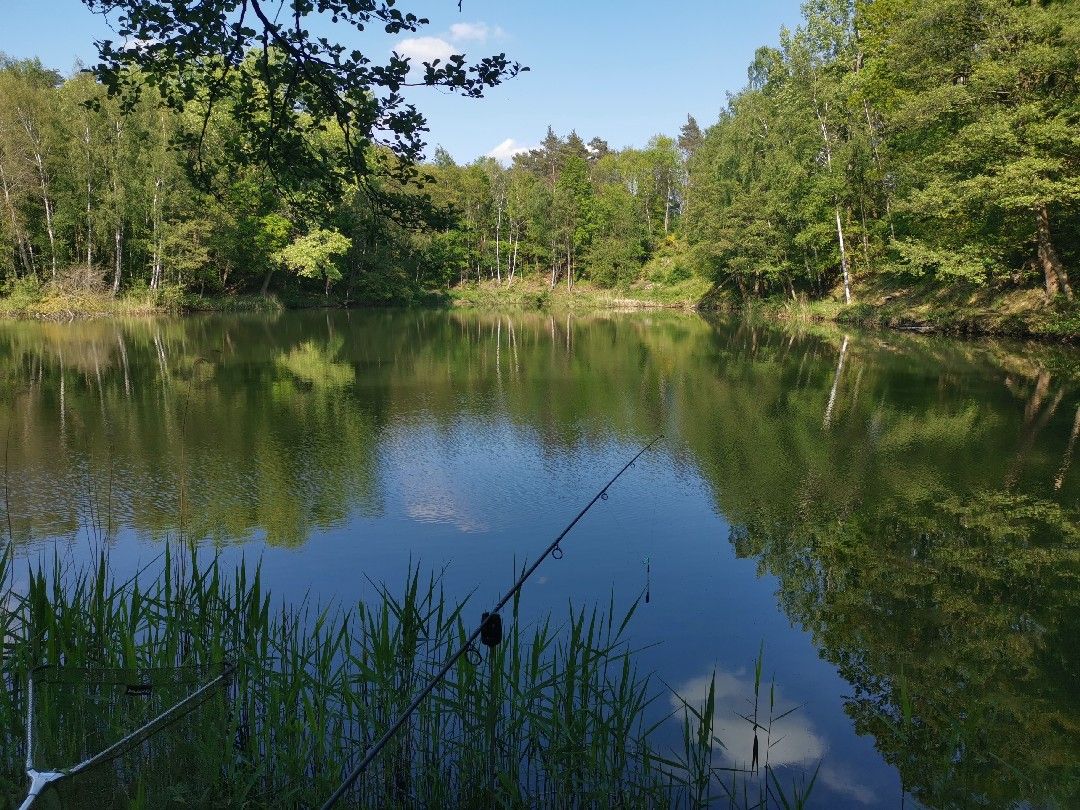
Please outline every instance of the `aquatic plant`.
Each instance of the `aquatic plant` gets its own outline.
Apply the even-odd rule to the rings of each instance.
[[[215,558],[205,563],[193,549],[177,555],[168,545],[155,566],[121,583],[113,580],[106,552],[86,567],[66,567],[55,554],[51,565],[29,570],[25,588],[12,588],[12,553],[3,555],[0,573],[7,597],[0,612],[3,654],[0,700],[0,807],[18,802],[25,793],[25,686],[32,667],[52,664],[74,672],[109,668],[141,673],[183,666],[195,672],[230,661],[238,665],[226,697],[155,736],[156,764],[145,755],[121,773],[131,806],[162,806],[171,802],[216,806],[318,806],[468,632],[464,605],[450,605],[438,579],[411,568],[399,595],[382,586],[376,603],[351,606],[273,605],[258,568],[242,561],[229,571]],[[656,694],[636,668],[625,634],[637,604],[619,618],[613,608],[571,608],[565,622],[544,621],[523,628],[515,599],[501,645],[463,657],[349,793],[344,804],[361,807],[454,806],[701,806],[717,798],[712,705],[697,708],[684,701],[684,750],[677,756],[655,751],[644,718]],[[34,711],[64,713],[64,699],[39,704]],[[102,778],[71,788],[102,795]],[[50,728],[64,728],[64,716],[48,717]],[[733,805],[754,791],[725,794]],[[738,772],[739,779],[759,779],[752,773]],[[91,722],[82,716],[72,729]]]

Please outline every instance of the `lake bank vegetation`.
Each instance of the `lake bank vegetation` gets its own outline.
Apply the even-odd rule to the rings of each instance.
[[[413,168],[420,147],[366,142],[360,179],[345,179],[356,155],[339,125],[311,126],[300,110],[289,145],[297,159],[284,167],[280,142],[267,147],[249,109],[254,88],[272,100],[273,57],[252,51],[216,80],[212,102],[195,87],[185,104],[174,105],[148,54],[125,56],[120,75],[128,84],[148,83],[139,96],[113,95],[89,73],[65,79],[36,62],[5,60],[0,68],[0,269],[6,314],[59,317],[66,311],[110,309],[87,304],[96,296],[123,299],[128,309],[183,310],[272,295],[287,306],[468,302],[493,296],[472,288],[505,288],[511,302],[521,281],[567,291],[612,290],[611,300],[665,299],[664,290],[691,286],[704,306],[738,307],[754,301],[788,302],[811,316],[956,330],[1075,336],[1078,316],[1070,271],[1080,258],[1080,11],[1070,2],[817,0],[805,4],[803,24],[781,32],[778,46],[758,49],[744,89],[728,98],[717,121],[703,128],[691,117],[678,133],[657,136],[641,148],[614,148],[601,138],[553,133],[505,165],[487,157],[462,166],[441,148]]]
[[[61,696],[37,687],[35,755],[56,769],[72,765],[133,730],[102,709],[105,690],[93,680],[103,672],[116,673],[130,683],[165,682],[172,672],[210,673],[236,665],[226,689],[153,736],[133,754],[62,782],[54,791],[63,806],[320,806],[467,634],[470,620],[464,605],[449,605],[438,579],[410,569],[400,596],[380,585],[375,605],[276,605],[261,583],[260,569],[201,560],[192,548],[175,555],[168,544],[148,569],[123,582],[113,580],[107,552],[84,566],[54,558],[51,566],[31,568],[20,585],[9,548],[0,557],[0,579],[7,595],[0,608],[4,657],[0,683],[0,806],[17,807],[26,791],[26,685],[31,667],[58,667],[72,679]],[[683,702],[682,747],[653,746],[644,712],[657,697],[649,679],[637,671],[624,633],[637,603],[622,617],[595,609],[571,609],[565,621],[544,620],[526,630],[515,599],[506,638],[497,646],[462,658],[342,802],[347,807],[478,806],[713,806],[718,800],[738,808],[771,796],[774,802],[806,800],[814,775],[793,781],[769,769],[767,756],[753,769],[716,768],[713,756],[715,681],[700,707]],[[195,676],[191,684],[173,690],[180,700],[210,678]],[[764,689],[759,657],[753,700],[756,707]],[[130,684],[123,716],[135,711]]]

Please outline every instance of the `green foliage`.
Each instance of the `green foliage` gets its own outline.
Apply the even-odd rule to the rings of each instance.
[[[966,245],[950,249],[941,249],[925,242],[912,239],[900,239],[893,243],[893,248],[899,256],[899,261],[889,266],[900,273],[914,277],[930,275],[944,282],[963,280],[976,284],[984,284],[991,277],[993,266],[984,252],[976,246]]]
[[[642,270],[648,281],[658,284],[672,286],[688,280],[694,277],[694,267],[693,260],[684,241],[674,238],[669,238],[662,242],[652,257]]]
[[[850,0],[815,0],[804,5],[804,24],[782,34],[779,49],[760,48],[750,69],[748,89],[736,94],[690,158],[684,231],[698,261],[722,284],[732,279],[743,294],[804,291],[820,297],[841,284],[845,274],[866,277],[887,273],[930,278],[939,285],[1024,283],[1029,277],[1021,268],[1037,266],[1048,295],[1069,291],[1067,269],[1080,259],[1080,240],[1070,224],[1080,210],[1080,56],[1080,12],[1069,2],[1018,4],[1003,0],[855,3]]]
[[[41,300],[43,292],[43,286],[36,276],[22,277],[13,277],[5,283],[2,291],[5,299],[4,306],[15,312],[22,311]]]
[[[446,211],[451,225],[445,237],[456,249],[449,261],[457,270],[457,281],[492,279],[509,284],[527,272],[553,286],[565,279],[568,290],[581,278],[600,286],[624,288],[642,279],[643,264],[676,233],[686,182],[685,157],[673,139],[658,135],[644,149],[613,150],[602,139],[594,138],[587,144],[573,131],[563,140],[550,129],[539,148],[515,156],[509,169],[486,158],[468,166],[458,166],[443,152],[429,169],[435,182],[427,190],[434,204]],[[673,279],[680,282],[688,273]]]
[[[64,80],[35,61],[0,60],[0,281],[31,276],[51,282],[80,265],[116,295],[143,280],[152,292],[168,284],[198,295],[263,293],[303,301],[333,285],[342,302],[409,303],[444,295],[451,285],[491,280],[506,287],[523,277],[572,290],[577,279],[622,289],[644,282],[671,287],[697,276],[713,281],[716,294],[842,300],[883,278],[960,290],[978,286],[1003,299],[1014,291],[1041,287],[1048,298],[1072,296],[1069,273],[1080,257],[1080,9],[1071,1],[814,0],[803,7],[803,23],[755,53],[745,89],[730,96],[718,120],[704,130],[691,118],[675,138],[659,134],[641,148],[612,149],[604,140],[548,131],[540,145],[504,166],[487,157],[460,166],[442,149],[414,174],[423,118],[401,95],[368,92],[400,82],[408,61],[395,57],[377,69],[358,51],[319,61],[337,46],[264,19],[221,38],[245,0],[224,0],[195,10],[139,0],[86,3],[111,11],[144,46],[122,50],[105,43],[99,83],[86,73]],[[424,82],[475,95],[520,69],[502,57],[480,62],[474,74],[456,57],[427,67]],[[377,20],[404,32],[425,23],[383,2],[338,14],[353,27]],[[326,259],[329,232],[351,242]],[[245,50],[263,31],[269,47]],[[288,249],[290,273],[278,273]],[[675,259],[670,239],[686,246]]]
[[[101,61],[93,71],[102,84],[128,107],[135,105],[146,87],[154,89],[173,111],[213,117],[224,107],[232,120],[237,158],[243,166],[275,169],[275,181],[287,189],[327,185],[332,190],[386,170],[368,148],[375,143],[402,159],[391,166],[399,176],[409,176],[409,164],[421,155],[426,121],[401,90],[410,85],[410,60],[394,52],[383,65],[358,50],[307,30],[311,23],[325,18],[363,38],[373,26],[391,34],[420,32],[429,20],[398,8],[395,0],[294,2],[283,16],[256,0],[221,0],[193,5],[160,3],[155,0],[82,0],[86,6],[104,16],[125,41],[119,45],[108,39],[97,43]],[[500,53],[469,64],[461,54],[424,64],[420,83],[474,97],[527,69]],[[211,143],[206,128],[184,132],[182,140],[200,154]],[[326,132],[336,131],[339,143],[330,149]]]
[[[331,282],[342,279],[342,274],[334,260],[348,251],[352,244],[351,240],[338,232],[317,228],[276,252],[273,256],[285,266],[304,278],[325,279],[327,291]]]

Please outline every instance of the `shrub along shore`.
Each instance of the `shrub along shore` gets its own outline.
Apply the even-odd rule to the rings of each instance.
[[[333,291],[329,295],[289,289],[270,295],[202,295],[168,287],[158,290],[138,289],[115,296],[106,291],[71,291],[49,285],[25,285],[0,299],[0,318],[61,321],[79,318],[173,315],[201,312],[277,312],[292,309],[386,306],[467,307],[482,309],[550,309],[561,311],[623,310],[659,308],[733,314],[789,323],[830,322],[845,325],[969,336],[1002,336],[1070,342],[1080,340],[1080,301],[1071,302],[1061,296],[1051,301],[1038,289],[1021,289],[993,294],[981,287],[943,289],[932,285],[906,285],[855,282],[853,304],[843,304],[838,295],[815,299],[799,296],[782,295],[747,299],[696,277],[671,285],[641,283],[620,288],[602,288],[587,282],[552,287],[544,281],[518,279],[512,284],[484,280],[377,303],[353,300]]]

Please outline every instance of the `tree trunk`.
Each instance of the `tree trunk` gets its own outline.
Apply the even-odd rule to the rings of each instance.
[[[113,190],[116,222],[114,229],[115,263],[114,271],[113,292],[114,297],[119,294],[122,272],[123,224],[123,185],[119,175],[119,166],[113,165],[111,186]],[[115,133],[116,137],[115,146],[117,158],[121,154],[120,150],[122,133],[121,121],[115,120]]]
[[[496,243],[495,247],[496,261],[496,271],[497,281],[501,284],[502,279],[501,274],[501,253],[500,249],[501,237],[501,229],[502,207],[500,203],[497,207]]]
[[[669,232],[671,200],[671,183],[670,178],[668,180],[665,200],[664,223],[664,232],[666,236]]]
[[[114,296],[118,295],[120,289],[122,270],[122,249],[123,229],[122,224],[117,224],[114,230],[115,264],[114,269],[113,292]]]
[[[553,234],[552,238],[551,257],[551,272],[550,285],[553,290],[556,285],[557,281],[557,267],[556,238]]]
[[[33,125],[28,114],[22,114],[23,126],[33,147],[35,164],[37,171],[44,207],[47,233],[50,245],[52,277],[55,281],[57,273],[57,259],[55,241],[55,235],[52,217],[53,213],[52,204],[48,194],[48,183],[40,144],[34,132]]]
[[[86,263],[88,270],[92,265],[92,242],[93,238],[92,215],[92,169],[91,146],[91,137],[88,119],[84,127],[84,142],[86,149],[86,236],[87,240],[86,251]]]
[[[260,296],[267,297],[270,283],[274,270],[275,269],[271,267],[267,272],[264,279],[260,292]]]
[[[568,243],[567,248],[567,290],[570,291],[572,287],[573,266],[572,261],[572,248],[570,243]]]
[[[3,191],[5,203],[8,210],[12,227],[12,234],[17,246],[21,262],[27,275],[33,274],[34,270],[31,258],[28,255],[25,234],[19,226],[16,210],[10,194],[10,190],[3,164],[0,162],[0,185]]]
[[[514,240],[511,257],[510,277],[509,281],[512,282],[516,272],[517,264],[518,248],[520,241],[520,231],[515,242]]]
[[[163,182],[159,177],[155,181],[154,192],[152,200],[152,241],[153,247],[151,288],[156,289],[161,285],[163,270],[161,243],[162,238],[161,233],[160,192]]]
[[[839,199],[834,199],[835,217],[841,261],[845,304],[850,304],[851,300],[850,289],[850,279],[849,264],[846,249],[841,219]],[[824,111],[818,108],[816,96],[814,102],[815,108],[823,138],[827,166],[830,172],[832,168],[831,151],[831,144],[826,120],[827,104]]]
[[[835,216],[841,260],[841,266],[843,279],[844,297],[845,304],[851,304],[849,264],[846,250],[839,205],[835,205]]]
[[[92,265],[92,242],[93,238],[92,219],[92,187],[91,180],[88,173],[87,181],[86,224],[86,237],[87,241],[86,250],[86,263],[88,270]]]
[[[1066,269],[1057,252],[1051,237],[1047,205],[1043,205],[1036,208],[1038,235],[1038,257],[1044,272],[1047,297],[1053,297],[1062,292],[1068,300],[1072,300],[1073,296]]]

